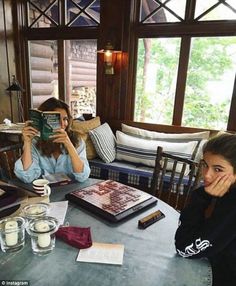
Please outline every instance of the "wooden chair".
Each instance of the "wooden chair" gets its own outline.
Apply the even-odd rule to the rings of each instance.
[[[5,147],[1,147],[0,150],[0,179],[2,180],[6,180],[6,181],[15,177],[14,172],[14,165],[16,160],[21,156],[22,152],[22,143],[19,143],[11,145]]]
[[[200,179],[200,168],[197,163],[191,160],[164,152],[163,151],[162,147],[158,146],[157,151],[155,166],[152,179],[151,187],[151,191],[152,195],[156,196],[175,208],[175,209],[180,210],[189,202],[191,191],[198,186]],[[189,167],[189,172],[187,176],[185,176],[185,173]]]

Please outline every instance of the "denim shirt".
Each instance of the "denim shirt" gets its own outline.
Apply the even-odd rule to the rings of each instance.
[[[26,183],[30,183],[34,180],[41,177],[43,175],[57,173],[64,173],[68,175],[74,179],[80,182],[84,181],[89,177],[90,173],[90,169],[86,154],[85,144],[83,140],[80,141],[80,145],[77,149],[77,154],[78,152],[80,158],[84,163],[84,167],[83,172],[79,173],[74,172],[73,169],[70,156],[66,152],[64,148],[61,153],[57,159],[55,159],[52,154],[50,157],[42,156],[38,150],[35,145],[36,141],[33,139],[32,146],[32,159],[33,161],[30,167],[26,170],[24,170],[21,158],[18,159],[15,163],[14,171],[16,176],[22,181]]]

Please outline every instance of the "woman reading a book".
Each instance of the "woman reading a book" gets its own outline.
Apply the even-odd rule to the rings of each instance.
[[[14,170],[17,177],[26,183],[29,183],[38,178],[44,175],[59,173],[63,173],[68,175],[79,182],[85,181],[89,176],[90,170],[86,155],[85,142],[79,138],[78,134],[71,130],[71,126],[72,118],[70,114],[69,107],[66,103],[53,97],[47,100],[39,106],[38,110],[45,111],[56,111],[60,113],[60,122],[61,128],[55,130],[55,132],[49,138],[49,140],[43,140],[38,137],[39,131],[33,127],[30,121],[27,121],[22,133],[23,141],[23,152],[21,157],[16,161]]]
[[[211,263],[213,274],[213,286],[219,286],[226,285],[228,286],[235,285],[236,277],[236,226],[235,228],[236,219],[236,135],[231,134],[223,134],[209,140],[203,149],[203,166],[202,170],[204,185],[195,191],[193,193],[190,204],[181,212],[180,219],[180,223],[175,236],[175,241],[177,253],[182,256],[188,258],[196,258],[207,257]]]

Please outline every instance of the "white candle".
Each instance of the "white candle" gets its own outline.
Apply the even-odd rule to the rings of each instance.
[[[36,207],[33,207],[28,210],[28,214],[33,215],[35,215],[39,214],[43,212],[43,208],[38,206],[34,206]]]
[[[13,246],[17,244],[18,240],[18,232],[17,230],[18,226],[17,222],[12,220],[13,221],[7,221],[5,225],[5,237],[6,245],[9,246]]]
[[[50,233],[44,233],[40,234],[39,232],[38,237],[38,245],[43,248],[48,247],[50,244],[51,240]],[[44,232],[49,231],[49,226],[47,222],[45,221],[40,221],[36,223],[35,226],[36,231],[40,232]]]

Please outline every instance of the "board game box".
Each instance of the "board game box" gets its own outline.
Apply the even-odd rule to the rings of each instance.
[[[125,218],[134,214],[143,209],[151,206],[157,203],[157,199],[151,195],[133,187],[128,186],[112,180],[106,180],[85,188],[71,192],[65,196],[68,200],[73,202],[93,212],[102,216],[106,219],[113,222],[117,222]]]

